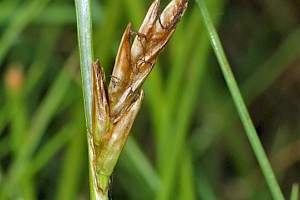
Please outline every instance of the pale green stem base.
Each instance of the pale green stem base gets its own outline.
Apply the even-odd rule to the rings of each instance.
[[[94,164],[95,159],[95,155],[93,141],[91,136],[89,132],[87,132],[88,138],[87,137],[88,141],[89,159],[89,173],[90,193],[90,200],[109,200],[107,188],[109,187],[109,178],[111,177],[105,176],[97,176],[95,162]]]

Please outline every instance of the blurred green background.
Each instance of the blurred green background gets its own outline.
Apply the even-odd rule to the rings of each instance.
[[[144,85],[145,99],[114,174],[112,190],[113,199],[151,200],[156,199],[162,200],[175,199],[184,200],[202,199],[206,200],[223,199],[235,200],[250,199],[272,199],[243,129],[203,27],[198,9],[195,3],[191,0],[188,10],[179,24],[173,37],[159,57],[157,65]],[[78,56],[75,9],[73,0],[0,0],[0,195],[0,199],[89,199],[86,134]],[[206,0],[207,5],[217,28],[226,53],[255,125],[285,196],[289,198],[292,185],[300,181],[300,66],[300,4],[298,0]],[[123,32],[128,22],[132,22],[134,31],[138,29],[152,0],[92,0],[94,31],[94,53],[106,71],[107,79],[109,79],[119,43]],[[163,8],[169,1],[162,0],[161,4]]]

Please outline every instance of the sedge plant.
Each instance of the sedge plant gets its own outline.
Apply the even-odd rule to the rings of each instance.
[[[76,0],[79,45],[81,65],[82,78],[84,93],[89,154],[90,185],[91,199],[108,199],[108,193],[110,185],[110,178],[126,141],[137,114],[141,106],[144,95],[143,89],[138,93],[141,86],[153,68],[158,55],[163,49],[173,34],[177,25],[187,8],[188,0],[172,0],[160,14],[160,0],[155,0],[150,7],[138,32],[131,30],[131,23],[128,24],[122,38],[119,48],[110,82],[108,88],[106,86],[106,80],[104,71],[100,64],[99,60],[92,62],[93,59],[91,33],[92,28],[91,23],[90,1],[86,0]],[[131,45],[131,36],[136,36]]]

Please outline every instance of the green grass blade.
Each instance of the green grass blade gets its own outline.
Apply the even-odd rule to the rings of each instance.
[[[126,13],[127,12],[131,22],[134,29],[139,27],[142,22],[143,19],[146,14],[147,10],[146,10],[149,5],[148,3],[146,7],[146,5],[145,1],[133,0],[125,0],[121,1],[123,2],[125,9]]]
[[[135,140],[131,137],[130,136],[126,142],[126,145],[124,149],[124,152],[132,164],[132,166],[138,175],[142,177],[145,181],[145,182],[152,191],[154,193],[160,188],[161,184],[159,178],[157,174],[154,170],[149,161],[145,156],[144,154],[140,149]],[[122,162],[126,162],[123,159]]]
[[[190,127],[190,123],[193,119],[193,115],[196,107],[198,98],[197,98],[200,93],[199,87],[200,87],[204,76],[205,66],[207,66],[207,61],[209,50],[209,42],[205,35],[205,32],[201,31],[200,34],[201,34],[197,42],[195,40],[195,47],[188,64],[192,67],[188,70],[185,70],[188,72],[186,76],[185,85],[182,90],[180,90],[181,93],[179,102],[180,103],[177,108],[176,119],[169,119],[167,123],[172,123],[173,125],[168,132],[168,137],[164,138],[163,147],[159,153],[162,159],[160,164],[162,176],[163,187],[157,197],[160,200],[171,199],[171,195],[174,195],[175,185],[177,175],[176,170],[178,169],[177,165],[181,166],[179,162],[183,162],[182,158],[184,155],[184,151],[185,139],[188,133]],[[212,9],[217,12],[222,9],[222,5],[216,1],[212,1]],[[173,115],[170,113],[171,117]]]
[[[194,46],[198,36],[199,32],[200,24],[198,23],[199,19],[198,12],[196,12],[196,7],[194,7],[188,19],[186,24],[183,23],[188,16],[182,20],[177,28],[173,38],[170,42],[170,55],[171,67],[170,74],[167,78],[167,83],[168,98],[173,101],[169,101],[170,106],[170,110],[175,110],[174,108],[178,105],[178,101],[180,100],[181,91],[177,88],[181,89],[184,84],[186,76],[186,72],[187,70],[184,66],[189,62],[190,56],[194,50],[193,46]],[[190,38],[187,40],[183,38]],[[184,28],[183,25],[187,25]],[[168,116],[172,118],[172,115]]]
[[[209,200],[217,200],[218,198],[217,199],[216,195],[212,189],[212,187],[208,180],[207,179],[206,175],[203,169],[201,168],[197,170],[199,171],[196,177],[198,197],[199,195],[200,199]]]
[[[57,191],[55,199],[60,200],[71,199],[75,199],[78,194],[78,189],[80,184],[80,180],[82,179],[83,166],[87,160],[85,154],[88,152],[84,149],[86,148],[85,141],[85,135],[84,133],[85,127],[83,119],[83,113],[81,108],[79,104],[75,104],[75,117],[74,117],[71,129],[69,129],[69,132],[72,132],[73,136],[68,145],[67,150],[64,157],[65,157],[62,169],[59,178],[58,186],[56,191]],[[78,102],[81,104],[83,103],[80,101]]]
[[[26,199],[27,200],[35,200],[37,199],[36,195],[37,191],[36,192],[35,182],[33,177],[31,177],[31,174],[25,174],[25,175],[21,181],[22,198]]]
[[[0,141],[0,159],[2,159],[2,157],[7,155],[11,149],[10,142],[10,140],[9,136],[7,136],[3,137]]]
[[[0,64],[2,63],[7,52],[13,43],[13,42],[21,32],[42,9],[46,6],[49,1],[50,0],[34,0],[24,6],[20,8],[18,12],[14,12],[18,14],[13,15],[9,24],[5,31],[2,35],[0,39]]]
[[[281,74],[297,59],[300,53],[300,42],[298,38],[300,37],[300,29],[298,28],[292,33],[281,43],[276,51],[260,65],[256,68],[258,69],[248,76],[245,81],[241,83],[240,90],[243,95],[245,103],[248,105],[254,100],[276,81]],[[228,148],[238,167],[239,173],[243,174],[248,173],[253,167],[254,162],[252,160],[252,151],[249,151],[248,148],[243,148],[246,144],[241,134],[235,130],[233,120],[235,120],[234,107],[230,98],[226,96],[226,98],[214,91],[211,83],[206,84],[211,88],[206,92],[213,93],[212,101],[216,104],[215,109],[224,114],[222,124],[226,126],[228,131],[224,138]],[[212,81],[209,77],[204,81]],[[214,123],[209,127],[214,128]],[[234,141],[240,141],[237,143]]]
[[[188,64],[191,58],[190,55],[192,55],[195,50],[193,47],[195,45],[196,37],[199,33],[198,24],[199,16],[194,8],[191,15],[187,20],[187,23],[185,27],[182,26],[186,24],[179,24],[173,38],[170,42],[171,47],[170,54],[170,73],[167,80],[166,85],[166,98],[168,101],[165,106],[162,107],[164,112],[160,114],[163,121],[160,126],[160,131],[158,134],[158,151],[163,153],[158,155],[163,155],[166,140],[170,137],[170,130],[173,126],[173,121],[172,119],[178,110],[177,107],[181,107],[182,93],[186,88],[184,88],[186,80],[187,74],[186,76],[187,71],[186,67],[182,67]],[[162,157],[158,157],[158,163],[165,158]],[[185,40],[182,38],[190,38],[189,40]],[[185,18],[183,18],[183,23]],[[185,31],[190,30],[192,31]]]
[[[290,65],[299,57],[300,53],[300,39],[299,41],[300,33],[300,27],[294,31],[283,41],[275,52],[260,66],[257,69],[241,86],[241,90],[244,95],[245,93],[244,99],[248,102],[252,101],[260,94],[270,86]]]
[[[43,101],[34,115],[29,129],[26,133],[26,138],[23,142],[18,154],[15,159],[11,166],[9,171],[8,176],[9,181],[5,182],[5,187],[1,188],[0,195],[0,200],[2,196],[13,193],[13,187],[20,179],[23,175],[32,155],[36,149],[44,134],[47,127],[57,110],[59,106],[63,100],[72,80],[69,74],[65,69],[62,69]]]
[[[265,177],[268,184],[273,197],[276,200],[283,200],[284,197],[279,186],[277,182],[273,171],[268,160],[254,126],[247,109],[243,100],[236,82],[224,52],[220,41],[216,31],[211,20],[207,9],[205,3],[201,0],[195,0],[198,4],[201,13],[202,19],[209,35],[210,41],[218,60],[223,74],[229,89],[238,112],[241,120],[245,129],[251,145]]]
[[[108,3],[105,10],[105,15],[104,15],[102,20],[101,21],[102,23],[95,27],[94,36],[95,34],[94,41],[94,52],[99,58],[101,65],[104,69],[105,71],[110,70],[111,70],[112,66],[108,65],[111,64],[110,59],[116,55],[112,55],[114,45],[117,41],[121,39],[121,37],[122,33],[118,34],[116,34],[118,29],[119,24],[122,19],[122,6],[120,6],[120,1],[118,0],[112,0],[106,3]],[[95,8],[94,12],[99,12]],[[124,24],[124,28],[126,27]],[[117,49],[114,50],[117,51]]]
[[[290,200],[298,200],[299,198],[299,184],[293,184],[292,189]]]
[[[50,139],[48,141],[38,152],[37,155],[35,155],[30,164],[30,168],[31,174],[35,174],[39,172],[64,146],[72,138],[74,133],[70,131],[72,126],[68,124],[60,130]]]
[[[181,167],[179,177],[180,175],[179,190],[178,195],[180,200],[181,199],[196,200],[196,194],[195,181],[194,177],[195,177],[194,171],[193,160],[193,155],[190,147],[189,146],[185,146],[184,149],[185,155],[183,159],[183,162],[181,162]]]

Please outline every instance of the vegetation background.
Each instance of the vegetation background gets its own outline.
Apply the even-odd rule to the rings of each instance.
[[[113,199],[165,199],[272,199],[243,129],[203,27],[198,8],[194,2],[190,1],[189,8],[179,25],[173,37],[159,57],[157,65],[144,85],[145,95],[144,103],[135,123],[132,132],[115,170],[112,189]],[[89,195],[86,138],[77,44],[76,21],[74,4],[73,0],[1,0],[0,5],[0,186],[0,199],[88,199]],[[300,25],[300,3],[296,0],[256,0],[252,1],[240,0],[206,0],[209,10],[217,28],[226,53],[262,142],[270,160],[285,196],[289,197],[292,185],[300,181],[300,80]],[[129,21],[133,23],[133,28],[137,31],[152,0],[93,0],[94,44],[94,57],[99,58],[108,76],[111,72],[116,53],[123,31]],[[161,0],[162,8],[170,1]]]

